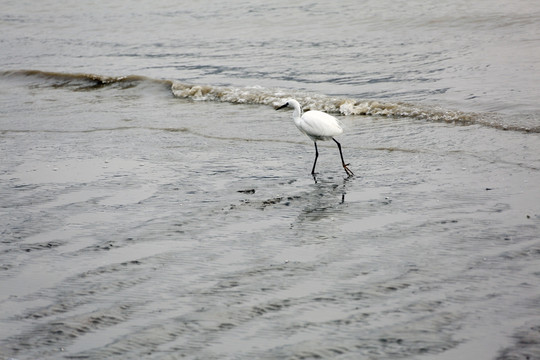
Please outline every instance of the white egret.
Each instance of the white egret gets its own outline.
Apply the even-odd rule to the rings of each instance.
[[[333,140],[337,145],[339,150],[343,167],[348,176],[355,175],[348,167],[343,158],[341,144],[333,137],[342,133],[343,129],[336,118],[323,112],[314,110],[303,113],[300,104],[295,99],[289,99],[286,103],[276,109],[277,110],[287,107],[290,107],[294,109],[293,116],[294,123],[300,131],[308,136],[314,142],[315,148],[315,158],[311,174],[315,175],[315,169],[318,156],[317,141]]]

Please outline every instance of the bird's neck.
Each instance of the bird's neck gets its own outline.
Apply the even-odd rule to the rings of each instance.
[[[302,110],[299,104],[295,104],[294,107],[293,118],[300,118],[302,115]]]

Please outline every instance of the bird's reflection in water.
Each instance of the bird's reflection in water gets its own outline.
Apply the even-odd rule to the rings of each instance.
[[[311,221],[317,221],[334,216],[340,212],[343,204],[345,204],[347,185],[353,177],[348,177],[339,182],[332,179],[317,179],[316,175],[313,175],[315,182],[311,191],[304,196],[306,203],[298,217],[298,222]]]

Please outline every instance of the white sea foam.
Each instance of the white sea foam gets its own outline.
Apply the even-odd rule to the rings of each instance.
[[[302,104],[304,111],[313,110],[318,110],[345,116],[356,115],[362,115],[392,117],[405,117],[413,119],[419,119],[427,121],[453,123],[463,125],[478,124],[507,130],[530,131],[538,131],[539,129],[507,125],[501,122],[495,114],[483,114],[442,109],[438,107],[400,102],[386,102],[375,100],[358,100],[345,97],[338,97],[307,93],[303,91],[279,89],[267,89],[259,86],[249,87],[229,87],[205,85],[192,85],[179,82],[173,82],[171,88],[174,95],[181,98],[188,98],[197,101],[217,101],[238,104],[252,104],[276,106],[283,104],[289,98],[295,98]]]

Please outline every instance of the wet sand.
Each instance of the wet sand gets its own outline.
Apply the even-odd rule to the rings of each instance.
[[[339,117],[348,129],[339,140],[356,176],[348,179],[340,166],[338,151],[332,143],[321,143],[316,182],[310,175],[314,146],[296,130],[288,113],[275,112],[270,106],[242,105],[176,99],[159,86],[109,87],[88,91],[28,85],[25,81],[2,86],[5,110],[0,125],[0,187],[2,236],[0,286],[0,358],[203,358],[207,359],[294,358],[392,358],[447,359],[473,355],[478,360],[538,354],[539,297],[540,135],[482,127],[435,123],[411,119],[362,116]]]

